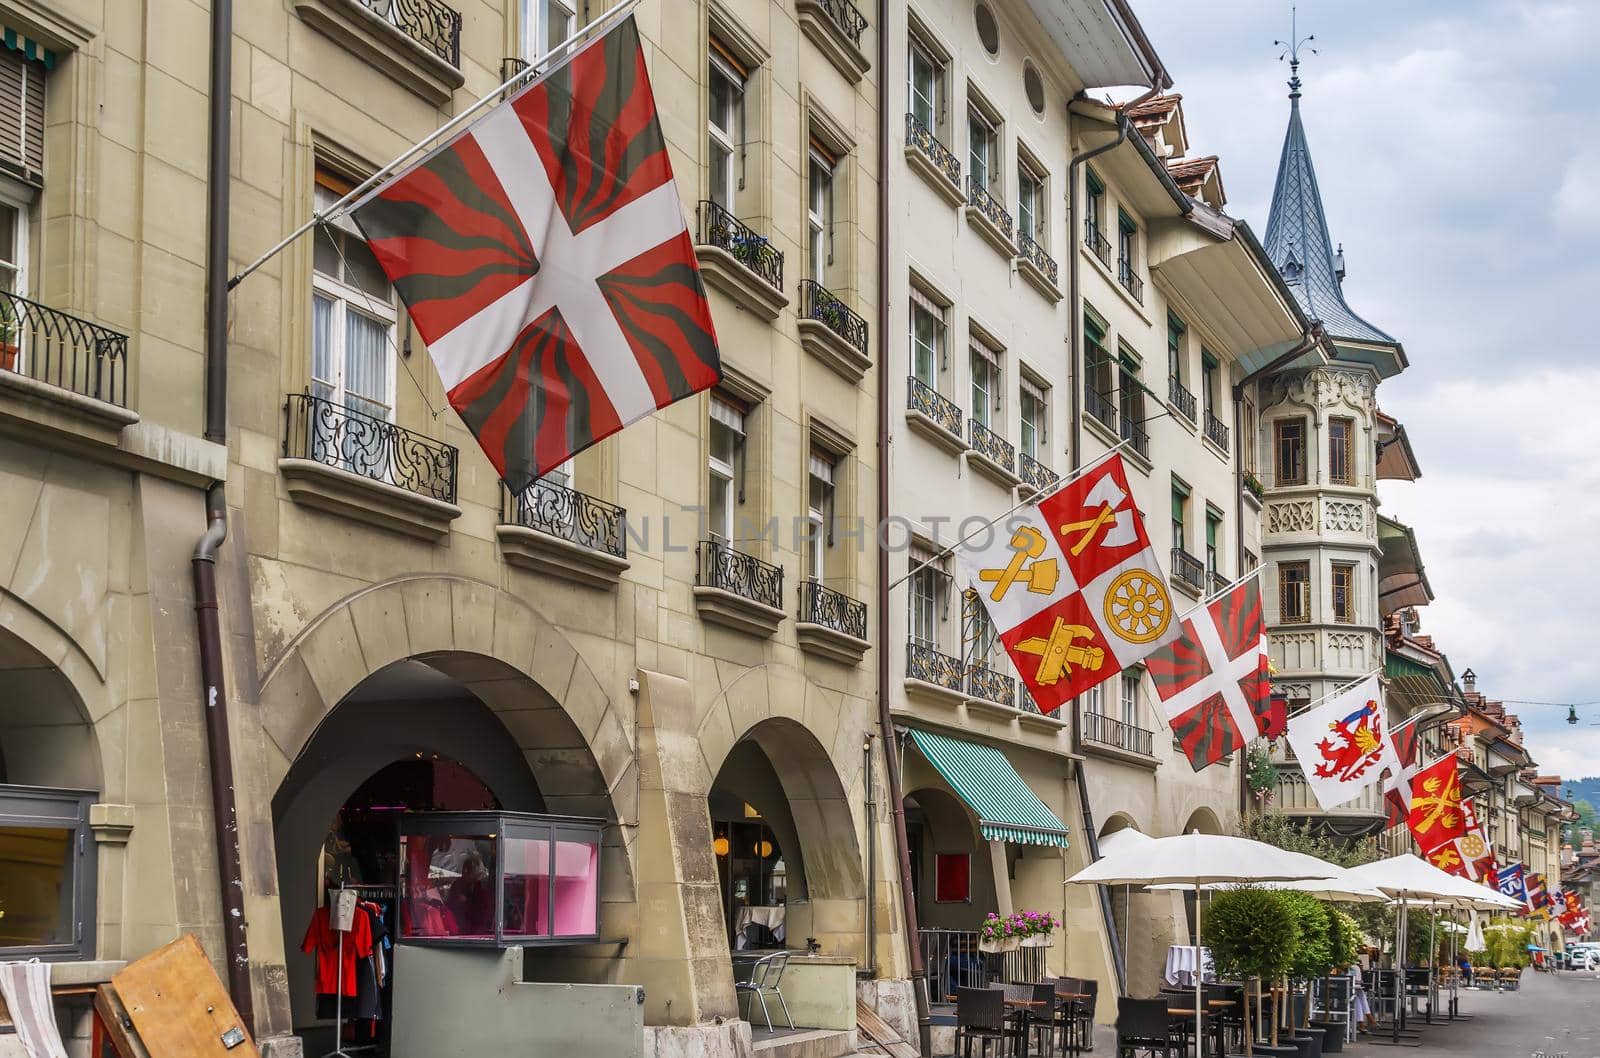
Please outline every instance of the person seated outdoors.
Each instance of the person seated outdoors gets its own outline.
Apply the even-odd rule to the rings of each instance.
[[[1376,1032],[1376,1020],[1365,989],[1362,973],[1362,966],[1358,963],[1353,963],[1345,970],[1351,981],[1351,1004],[1350,1017],[1356,1024],[1358,1032]]]

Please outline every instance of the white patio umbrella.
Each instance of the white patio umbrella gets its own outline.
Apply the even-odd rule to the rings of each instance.
[[[1301,892],[1326,901],[1357,903],[1388,903],[1392,899],[1378,888],[1352,875],[1344,868],[1328,863],[1324,865],[1330,873],[1326,878],[1257,882],[1260,888]],[[1212,883],[1203,888],[1213,892],[1230,888],[1236,883]],[[1188,885],[1155,885],[1147,887],[1153,890],[1190,889]]]
[[[1126,844],[1066,880],[1065,884],[1132,885],[1142,886],[1179,885],[1196,891],[1196,960],[1203,942],[1201,889],[1216,884],[1248,884],[1330,878],[1339,870],[1335,865],[1308,855],[1287,851],[1251,839],[1195,833]],[[1198,1048],[1203,1037],[1202,971],[1195,975],[1195,1039]]]
[[[1153,840],[1150,836],[1130,827],[1125,827],[1101,836],[1098,840],[1098,849],[1102,858],[1122,849],[1146,843]],[[1123,885],[1124,899],[1124,927],[1121,932],[1122,948],[1122,964],[1125,974],[1128,964],[1128,947],[1132,921],[1131,914],[1131,887]]]

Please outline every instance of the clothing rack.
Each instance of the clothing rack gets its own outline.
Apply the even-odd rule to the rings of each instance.
[[[376,1044],[354,1045],[346,1049],[343,1040],[343,991],[344,963],[343,952],[346,931],[338,929],[335,919],[333,925],[338,947],[335,998],[335,1015],[334,1050],[324,1054],[321,1058],[350,1058],[354,1053],[374,1051],[378,1048]],[[348,890],[354,892],[374,886],[341,885],[328,891],[330,896]],[[337,908],[337,902],[327,909],[332,920]]]

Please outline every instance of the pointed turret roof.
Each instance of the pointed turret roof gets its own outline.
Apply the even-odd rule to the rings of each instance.
[[[1289,82],[1291,110],[1264,240],[1266,250],[1309,319],[1322,321],[1331,339],[1399,346],[1399,341],[1357,315],[1345,301],[1341,287],[1343,268],[1336,260],[1300,113],[1301,86],[1297,59],[1290,64],[1294,72]]]

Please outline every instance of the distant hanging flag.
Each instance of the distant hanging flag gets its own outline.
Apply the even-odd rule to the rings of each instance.
[[[1391,766],[1384,778],[1384,790],[1386,806],[1386,820],[1385,829],[1391,829],[1405,822],[1409,814],[1411,800],[1410,781],[1417,771],[1418,724],[1412,723],[1390,732],[1390,740],[1399,766]]]
[[[1257,736],[1281,728],[1281,717],[1274,714],[1265,642],[1265,630],[1258,580],[1250,577],[1215,599],[1190,610],[1182,619],[1180,637],[1150,656],[1146,663],[1169,723],[1194,771],[1225,760]]]
[[[1542,917],[1548,917],[1548,911],[1550,900],[1544,875],[1535,873],[1526,873],[1527,901],[1531,914]]]
[[[1456,756],[1450,753],[1416,774],[1410,782],[1412,797],[1407,823],[1418,847],[1423,850],[1431,850],[1452,839],[1466,836],[1466,818],[1462,808],[1462,794]]]
[[[352,214],[405,304],[440,373],[449,399],[511,490],[520,491],[574,454],[656,410],[717,383],[721,372],[719,351],[704,288],[673,176],[634,20],[631,16],[360,201]]]
[[[1117,453],[1034,506],[1021,509],[990,533],[980,533],[957,551],[960,562],[1036,704],[1046,714],[1145,657],[1178,635],[1170,597],[1141,515],[1134,502],[1121,457]]]
[[[1347,803],[1380,779],[1386,767],[1398,768],[1388,736],[1378,676],[1374,675],[1288,720],[1287,737],[1311,789],[1324,811]]]
[[[1496,875],[1496,887],[1501,894],[1521,902],[1526,909],[1529,905],[1529,894],[1527,890],[1525,868],[1521,862],[1511,862],[1500,868]]]

